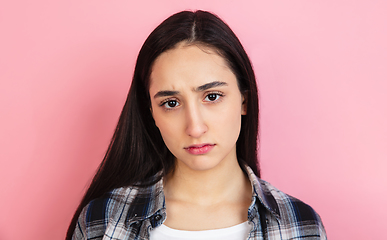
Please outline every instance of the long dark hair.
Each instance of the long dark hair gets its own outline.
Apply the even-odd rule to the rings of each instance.
[[[237,77],[239,89],[247,102],[247,114],[242,116],[241,131],[237,143],[237,155],[240,166],[242,161],[252,168],[255,174],[260,178],[260,173],[257,156],[258,114],[258,96],[255,76],[249,59],[242,45],[231,29],[220,18],[213,14],[205,11],[183,11],[171,16],[161,23],[149,36],[144,43],[138,55],[133,78],[128,95],[113,136],[105,156],[99,168],[75,213],[68,230],[66,239],[71,239],[77,220],[82,209],[92,200],[115,188],[126,186],[151,184],[174,169],[174,157],[164,143],[160,133],[155,124],[150,111],[151,104],[149,93],[149,79],[153,63],[160,54],[175,47],[177,43],[184,41],[190,43],[201,44],[212,48],[228,62],[230,68]],[[158,172],[162,172],[158,179],[152,178]],[[147,180],[153,179],[153,182]]]

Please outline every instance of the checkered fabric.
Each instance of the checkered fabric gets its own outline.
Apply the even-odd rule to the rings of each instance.
[[[92,201],[84,208],[79,217],[77,225],[73,235],[73,240],[84,239],[124,240],[131,239],[142,240],[149,239],[149,232],[160,225],[165,221],[166,217],[165,199],[163,189],[162,179],[153,185],[148,187],[124,187],[116,189],[106,194],[102,197]],[[245,170],[251,182],[253,191],[253,195],[251,204],[248,210],[248,221],[251,227],[248,239],[255,240],[261,239],[280,240],[299,240],[326,239],[326,233],[319,215],[308,205],[295,198],[288,195],[278,190],[267,182],[257,178],[251,169],[247,165]]]

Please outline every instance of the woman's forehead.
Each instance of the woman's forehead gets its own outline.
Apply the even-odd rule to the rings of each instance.
[[[235,81],[236,85],[236,77],[228,66],[226,60],[222,57],[213,49],[199,45],[185,45],[181,44],[174,48],[163,53],[155,60],[150,77],[150,91],[155,90],[160,90],[160,88],[168,88],[172,89],[182,87],[198,88],[197,87],[207,83],[216,81],[229,82]]]

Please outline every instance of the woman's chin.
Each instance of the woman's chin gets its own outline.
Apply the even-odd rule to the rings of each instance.
[[[192,171],[203,172],[213,170],[219,167],[221,161],[223,160],[216,159],[213,157],[206,156],[200,155],[202,156],[198,156],[192,157],[186,160],[177,160],[178,164],[177,167],[182,169],[180,170],[187,171]]]

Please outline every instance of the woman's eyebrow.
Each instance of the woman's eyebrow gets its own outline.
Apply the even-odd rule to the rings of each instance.
[[[217,81],[212,81],[214,82],[207,83],[198,87],[194,89],[195,92],[199,92],[207,90],[214,87],[221,86],[225,86],[229,85],[225,82]],[[165,90],[164,90],[157,92],[154,96],[154,98],[170,96],[176,95],[180,93],[179,91]]]
[[[207,83],[196,88],[194,91],[199,92],[204,91],[211,88],[219,86],[225,86],[229,85],[225,82],[217,81],[212,81],[214,82]]]
[[[157,92],[154,96],[154,98],[162,97],[171,96],[179,94],[179,91],[172,91],[168,90],[165,90]]]

